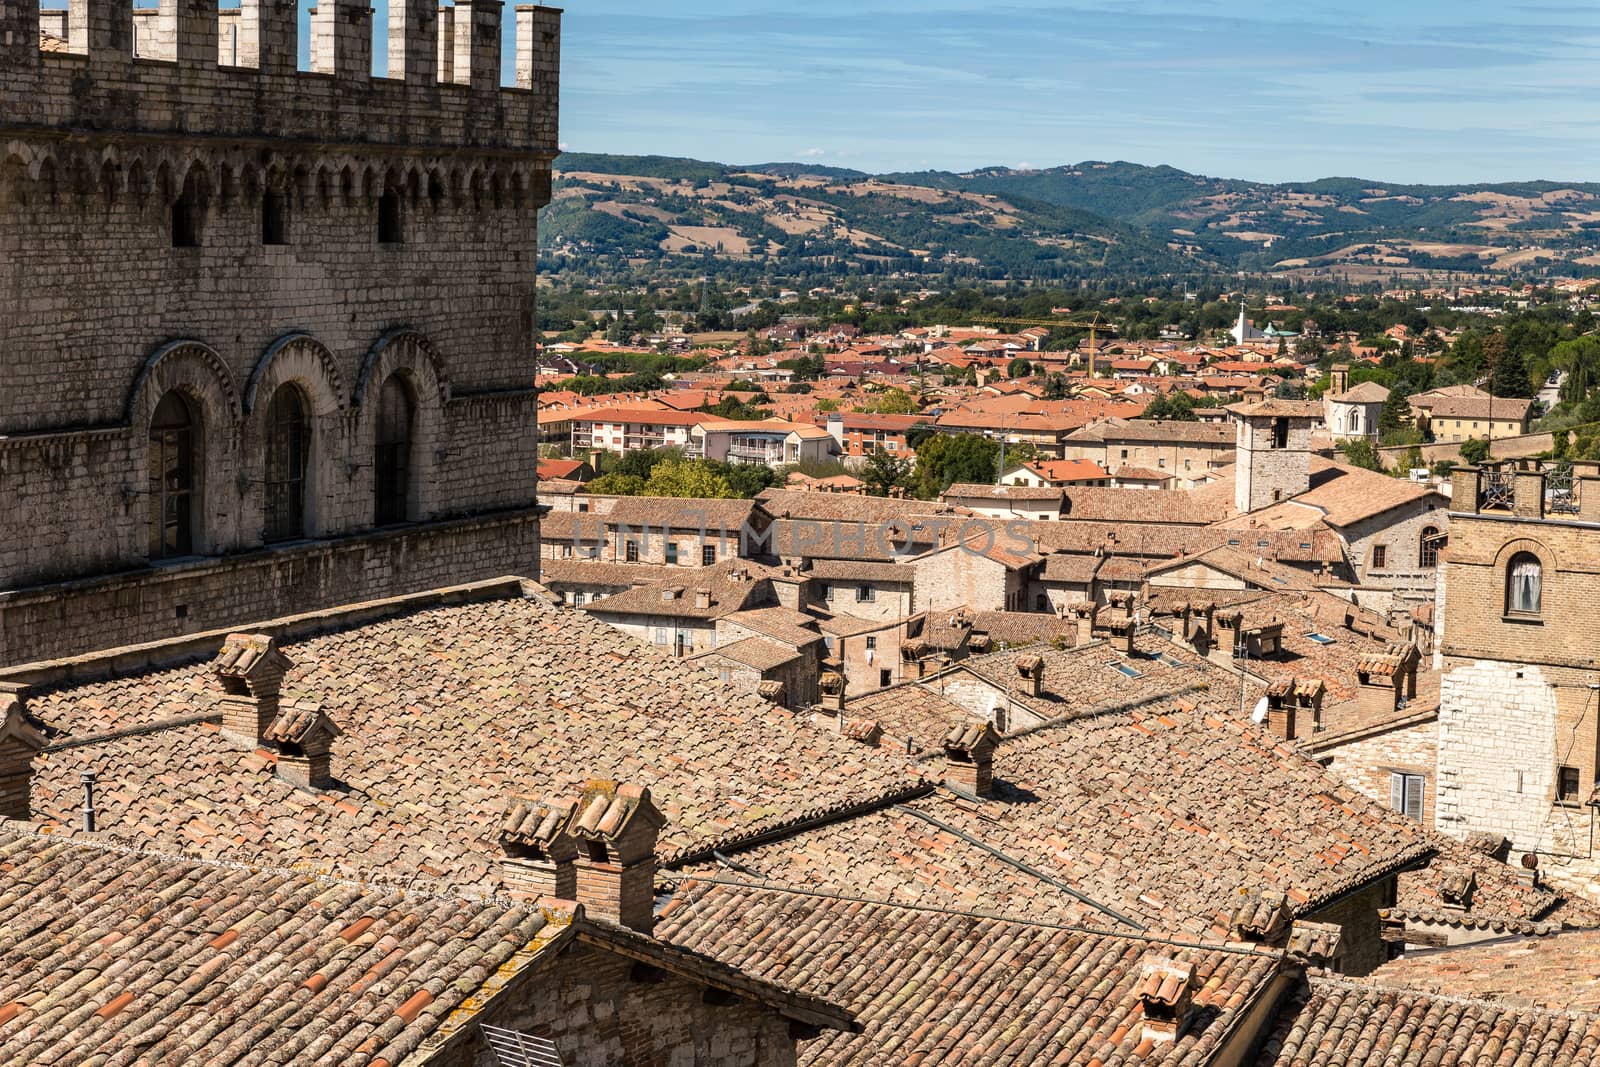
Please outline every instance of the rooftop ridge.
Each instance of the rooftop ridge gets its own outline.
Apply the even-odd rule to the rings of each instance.
[[[39,0],[21,0],[0,8],[0,130],[43,128],[304,140],[320,145],[347,143],[489,148],[556,155],[561,10],[537,5],[515,6],[514,85],[501,88],[501,0],[463,0],[453,8],[436,8],[436,0],[397,0],[392,6],[387,53],[390,77],[372,75],[372,11],[364,1],[326,0],[312,11],[311,71],[298,68],[297,4],[278,0],[243,0],[238,14],[223,18],[214,0],[199,0],[136,19],[131,0],[69,0],[65,50],[41,51]]]
[[[1370,975],[1363,978],[1349,978],[1325,972],[1320,972],[1308,980],[1314,984],[1329,986],[1340,989],[1377,995],[1390,994],[1413,996],[1453,1006],[1486,1008],[1503,1012],[1529,1013],[1573,1019],[1585,1022],[1600,1019],[1600,1012],[1589,1012],[1576,1009],[1562,1009],[1533,1005],[1526,1005],[1450,994],[1383,982]]]

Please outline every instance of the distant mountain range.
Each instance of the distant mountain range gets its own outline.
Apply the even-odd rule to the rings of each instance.
[[[593,269],[630,263],[730,274],[903,270],[989,277],[1045,278],[1246,272],[1377,279],[1420,272],[1504,276],[1600,273],[1600,184],[1519,183],[1449,186],[1394,185],[1354,178],[1331,178],[1305,183],[1271,184],[1199,176],[1166,166],[1089,162],[1043,170],[984,169],[966,173],[932,171],[876,175],[800,162],[737,166],[686,159],[568,153],[557,161],[556,199],[545,214],[542,239],[548,265]]]

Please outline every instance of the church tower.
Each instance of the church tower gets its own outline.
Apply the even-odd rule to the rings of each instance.
[[[1252,512],[1304,493],[1310,488],[1309,462],[1312,430],[1323,414],[1318,402],[1269,399],[1258,402],[1234,405],[1228,408],[1236,426],[1235,506],[1240,513]]]

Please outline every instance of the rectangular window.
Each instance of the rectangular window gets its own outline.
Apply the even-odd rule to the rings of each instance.
[[[875,588],[870,585],[859,585],[856,590],[855,598],[857,603],[871,603],[875,601]]]
[[[1580,798],[1580,773],[1578,768],[1569,766],[1558,766],[1557,800],[1564,802],[1577,802]]]
[[[1288,447],[1289,429],[1289,421],[1285,418],[1274,419],[1273,430],[1273,449],[1284,449]]]
[[[665,627],[656,627],[654,630],[654,644],[659,645],[665,645],[669,642],[668,631]]]
[[[669,565],[675,565],[679,562],[678,547],[676,543],[672,542],[668,542],[665,546],[665,562]]]
[[[1387,544],[1378,544],[1373,546],[1372,553],[1372,568],[1380,570],[1386,568],[1387,558]]]
[[[880,687],[889,687],[892,683],[892,671],[888,669],[880,669]]]
[[[638,562],[640,557],[640,551],[638,542],[631,540],[625,543],[625,558],[626,562]]]
[[[877,646],[877,640],[875,636],[867,636],[865,639],[865,645],[867,652],[875,651]]]
[[[1424,779],[1421,775],[1391,772],[1391,808],[1414,820],[1421,821],[1423,817]]]
[[[703,566],[713,566],[717,561],[717,548],[714,544],[703,545],[701,556]]]

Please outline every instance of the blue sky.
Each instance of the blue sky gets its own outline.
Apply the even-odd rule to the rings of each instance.
[[[1352,174],[1388,181],[1600,180],[1600,1],[1547,0],[1537,3],[1425,0],[1366,3],[1157,0],[1087,3],[1035,0],[810,0],[780,4],[766,0],[572,0],[564,19],[562,140],[570,150],[678,155],[740,163],[803,159],[872,171],[998,165],[1043,167],[1094,158],[1168,164],[1217,176],[1279,181]]]

